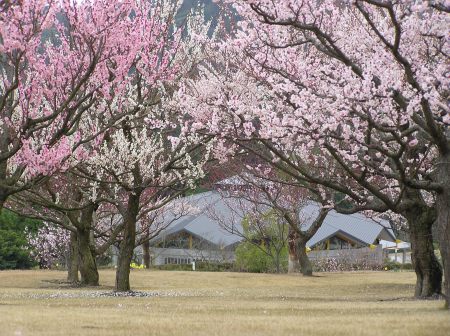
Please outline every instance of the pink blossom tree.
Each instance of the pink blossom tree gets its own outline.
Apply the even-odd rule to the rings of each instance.
[[[28,234],[28,241],[30,245],[34,250],[32,254],[38,262],[40,268],[50,268],[59,262],[65,262],[65,258],[70,254],[69,248],[70,234],[66,230],[44,223],[44,225],[38,229],[37,234]]]
[[[448,65],[448,41],[445,37],[448,32],[447,7],[443,2],[419,1],[331,1],[285,1],[274,3],[270,1],[230,1],[242,19],[234,36],[218,46],[220,53],[215,63],[206,65],[195,82],[186,85],[185,104],[197,121],[196,127],[222,138],[218,152],[225,155],[237,145],[251,151],[262,159],[301,182],[319,184],[344,196],[345,206],[336,206],[341,213],[369,210],[381,212],[389,210],[402,215],[408,220],[417,280],[415,293],[417,297],[430,296],[441,292],[442,272],[433,252],[431,228],[436,220],[439,233],[440,247],[447,279],[450,271],[449,228],[449,155]],[[446,280],[445,291],[448,300],[450,283]]]
[[[191,132],[191,121],[173,98],[173,94],[178,88],[180,80],[188,76],[202,59],[202,52],[206,46],[208,26],[204,24],[202,15],[194,15],[187,17],[186,24],[180,27],[176,25],[175,14],[178,7],[168,4],[169,8],[153,12],[152,18],[158,17],[165,25],[168,36],[164,42],[163,57],[157,57],[158,64],[140,63],[133,69],[136,77],[134,82],[125,89],[124,104],[109,106],[113,112],[125,108],[133,112],[122,119],[119,124],[108,131],[98,149],[84,164],[77,167],[77,173],[97,184],[103,191],[103,201],[113,207],[112,215],[119,215],[123,229],[120,234],[119,255],[116,276],[116,291],[130,291],[129,268],[135,247],[151,239],[152,235],[140,236],[137,231],[139,224],[148,223],[144,228],[148,228],[153,222],[154,215],[160,208],[169,206],[172,201],[188,189],[195,187],[197,181],[204,176],[203,166],[207,162],[211,148],[211,136]],[[156,82],[153,76],[154,68],[162,67],[168,70]]]
[[[86,188],[99,181],[96,171],[88,171],[93,167],[99,168],[98,164],[110,149],[110,163],[121,160],[113,154],[124,154],[131,138],[136,140],[135,148],[143,144],[142,153],[147,153],[141,164],[150,164],[159,155],[164,155],[158,148],[164,141],[151,140],[152,133],[156,134],[159,120],[165,125],[165,115],[159,114],[156,119],[146,113],[155,104],[161,104],[166,97],[163,88],[170,89],[165,83],[176,79],[188,70],[196,58],[186,61],[187,52],[195,55],[199,48],[192,43],[180,42],[184,28],[177,27],[175,16],[179,3],[128,1],[118,3],[98,0],[89,2],[69,1],[26,1],[9,3],[1,9],[0,68],[3,81],[0,85],[0,194],[1,207],[9,196],[34,187],[30,194],[17,197],[26,202],[36,202],[43,210],[40,214],[76,233],[81,262],[82,280],[89,284],[98,284],[98,273],[95,266],[95,250],[90,242],[94,227],[92,218],[99,203],[96,193],[90,195]],[[58,173],[68,174],[69,168],[76,175],[90,178],[91,184],[70,177],[58,182],[54,179],[43,188],[36,185],[48,180],[48,176]],[[119,176],[135,157],[124,157],[124,166],[113,164],[105,175]],[[41,43],[46,34],[55,37],[53,43]],[[120,225],[113,232],[108,240],[109,244],[120,231]],[[144,169],[148,175],[155,167],[150,166]],[[120,129],[128,134],[119,140]],[[192,28],[191,21],[186,19],[185,26]],[[89,158],[88,167],[82,164]],[[174,147],[182,151],[182,145]],[[111,178],[105,182],[111,186]],[[173,136],[174,145],[178,137]],[[200,30],[194,32],[202,35]]]
[[[149,11],[158,12],[159,4],[136,1],[114,2],[99,0],[84,2],[67,0],[63,1],[26,0],[2,3],[0,16],[0,209],[9,196],[31,187],[53,173],[66,170],[87,156],[95,143],[89,149],[84,145],[92,141],[99,141],[99,135],[124,115],[129,113],[123,93],[137,75],[130,70],[137,69],[151,81],[155,82],[166,76],[169,58],[172,53],[167,39],[169,27],[157,17],[149,17]],[[111,114],[110,104],[121,107]]]

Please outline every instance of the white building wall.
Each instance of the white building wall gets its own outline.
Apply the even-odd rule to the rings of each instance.
[[[219,250],[209,250],[187,249],[163,248],[151,248],[150,252],[152,263],[154,266],[163,265],[169,263],[181,263],[183,264],[190,263],[195,260],[196,261],[225,262],[233,262],[235,259],[235,255],[233,251]],[[167,258],[171,258],[170,260]],[[173,260],[176,259],[177,261]]]

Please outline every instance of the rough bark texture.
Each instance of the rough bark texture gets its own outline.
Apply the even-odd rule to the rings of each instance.
[[[314,221],[307,230],[303,231],[301,229],[302,225],[299,221],[299,215],[297,212],[292,216],[285,217],[289,224],[288,240],[289,260],[288,272],[296,272],[300,271],[304,276],[312,276],[312,265],[306,251],[306,244],[311,237],[315,234],[323,223],[330,209],[322,208]]]
[[[312,265],[308,256],[307,255],[306,250],[306,246],[307,238],[305,239],[299,239],[297,243],[298,258],[300,265],[301,273],[305,276],[312,276],[313,271],[312,269]]]
[[[434,253],[432,230],[432,226],[436,218],[436,213],[434,209],[424,206],[417,205],[417,206],[408,210],[405,215],[408,221],[412,254],[412,261],[416,276],[415,297],[420,298],[430,297],[441,293],[442,277],[442,269]]]
[[[124,225],[123,238],[120,244],[118,262],[116,273],[115,291],[130,291],[130,282],[129,278],[130,270],[130,265],[135,247],[136,233],[136,222],[139,210],[139,204],[140,194],[130,194],[126,211],[123,215]]]
[[[0,215],[4,206],[4,204],[7,198],[5,190],[4,192],[0,186]]]
[[[70,282],[74,283],[79,282],[79,259],[78,246],[77,235],[75,232],[71,232],[70,235],[70,246],[68,255],[67,266],[68,273],[67,280]]]
[[[68,216],[71,223],[76,229],[76,238],[78,243],[79,265],[79,269],[81,277],[81,285],[97,286],[99,283],[99,276],[96,263],[95,254],[95,248],[91,239],[91,233],[93,221],[93,215],[95,211],[95,205],[91,204],[82,210],[78,211],[69,212]]]
[[[91,250],[90,237],[90,230],[83,228],[77,228],[77,236],[79,252],[80,259],[80,263],[79,267],[81,276],[81,284],[85,285],[94,286],[99,285],[99,276],[96,263],[95,257]]]
[[[444,273],[444,285],[445,305],[447,309],[450,309],[450,152],[446,156],[442,156],[438,162],[436,173],[436,180],[442,183],[444,189],[439,193],[437,195],[436,205],[437,211],[437,217],[436,221],[437,227],[439,246],[442,258]]]
[[[301,269],[300,267],[299,256],[297,250],[297,248],[298,244],[297,243],[299,239],[298,233],[290,227],[289,226],[288,241],[288,253],[289,257],[288,264],[288,273],[299,273]]]
[[[289,246],[289,256],[288,273],[296,273],[300,272],[305,276],[312,276],[312,265],[307,254],[306,249],[306,244],[309,239],[307,236],[303,237],[294,232],[289,238],[288,244]]]
[[[0,162],[0,213],[1,213],[5,202],[8,197],[8,190],[6,186],[6,182],[7,165],[5,160],[4,162]],[[0,131],[0,148],[5,145],[1,143],[5,141],[5,140],[2,141],[1,136],[5,137],[7,133],[8,132],[2,132],[1,128]]]

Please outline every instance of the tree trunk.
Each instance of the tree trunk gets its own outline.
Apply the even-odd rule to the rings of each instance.
[[[70,235],[70,241],[68,257],[67,264],[68,273],[67,280],[72,283],[76,283],[79,282],[79,277],[78,273],[79,267],[79,257],[78,246],[77,235],[75,232],[71,232]]]
[[[99,284],[99,276],[96,263],[95,257],[91,250],[90,241],[90,229],[81,228],[77,228],[77,235],[80,263],[79,268],[81,276],[81,285],[98,286]]]
[[[8,196],[8,189],[6,186],[8,185],[6,180],[7,176],[7,159],[6,161],[0,162],[0,215]],[[3,136],[3,139],[0,138],[0,142],[1,148],[5,148],[3,147],[6,146],[5,137],[7,136],[8,132],[7,133],[5,129],[0,128],[0,136]],[[0,148],[0,152],[2,151]]]
[[[148,239],[149,239],[149,229],[147,228],[144,232],[145,238],[144,236],[145,241],[142,245],[143,255],[143,262],[145,266],[146,269],[149,269],[151,265],[150,258],[150,243]]]
[[[144,264],[147,269],[149,269],[151,265],[150,260],[150,243],[149,241],[145,241],[142,245],[143,253],[143,258]]]
[[[0,215],[2,212],[2,210],[4,206],[5,201],[6,203],[7,196],[6,191],[3,191],[1,187],[0,188]]]
[[[447,309],[450,309],[450,152],[448,155],[442,156],[438,162],[436,172],[436,180],[443,184],[443,190],[437,194],[436,202],[437,216],[436,221],[439,245],[441,254],[444,272],[444,285],[445,305]]]
[[[288,273],[296,273],[300,272],[301,268],[300,267],[299,255],[297,250],[299,237],[297,232],[289,226],[288,239],[288,253],[289,257],[288,264]]]
[[[432,226],[435,220],[436,216],[434,209],[417,204],[418,205],[410,209],[404,214],[408,221],[412,254],[412,261],[416,276],[415,297],[420,298],[430,297],[441,293],[442,273],[441,267],[434,253],[432,233]]]
[[[91,233],[93,221],[93,215],[95,211],[95,204],[91,204],[82,210],[70,212],[67,214],[70,221],[76,229],[76,238],[78,243],[79,265],[79,269],[81,276],[81,284],[84,285],[95,286],[99,285],[99,277],[95,257],[95,249],[91,243]]]
[[[128,198],[128,203],[126,211],[123,215],[124,225],[123,238],[120,244],[118,262],[116,273],[115,291],[130,291],[130,281],[129,277],[130,273],[130,265],[135,247],[136,233],[136,222],[139,210],[139,204],[140,194],[130,194]]]
[[[299,213],[297,212],[292,216],[284,217],[288,220],[289,226],[288,240],[289,244],[289,269],[295,272],[299,271],[305,276],[312,276],[312,265],[306,253],[306,244],[309,239],[311,239],[321,226],[322,225],[330,210],[329,208],[321,208],[318,215],[310,226],[306,231],[301,231],[302,224],[299,220]]]
[[[288,239],[289,251],[289,256],[288,273],[301,272],[305,276],[312,276],[312,265],[307,255],[306,250],[306,244],[308,239],[307,236],[301,236],[301,233],[297,232],[289,227]]]
[[[300,269],[301,273],[305,276],[312,276],[312,265],[306,252],[306,244],[307,240],[305,239],[299,239],[297,243],[297,248],[298,258],[300,265]]]

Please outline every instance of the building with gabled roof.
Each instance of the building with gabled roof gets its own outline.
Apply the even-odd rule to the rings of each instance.
[[[363,215],[358,213],[354,214],[341,214],[331,210],[325,219],[322,225],[315,234],[308,242],[308,246],[312,249],[336,249],[362,247],[366,247],[372,245],[378,245],[381,240],[391,241],[395,241],[395,235],[389,222],[385,220],[376,221]],[[300,215],[304,217],[305,229],[307,229],[319,212],[319,205],[312,203],[303,208]]]
[[[224,199],[218,191],[209,191],[186,197],[183,201],[189,204],[195,209],[191,214],[177,219],[172,222],[154,238],[150,241],[152,248],[152,261],[153,265],[170,264],[186,264],[196,260],[205,260],[217,262],[234,261],[234,249],[242,240],[242,227],[241,222],[245,214],[239,212],[238,207],[233,207],[229,198]],[[345,215],[332,210],[317,233],[309,240],[308,247],[314,250],[359,248],[379,244],[380,240],[395,241],[395,235],[388,221],[375,221],[361,214]],[[300,211],[306,230],[311,224],[319,210],[319,204],[311,203]],[[231,223],[225,230],[223,223]],[[220,221],[216,217],[220,215]]]

